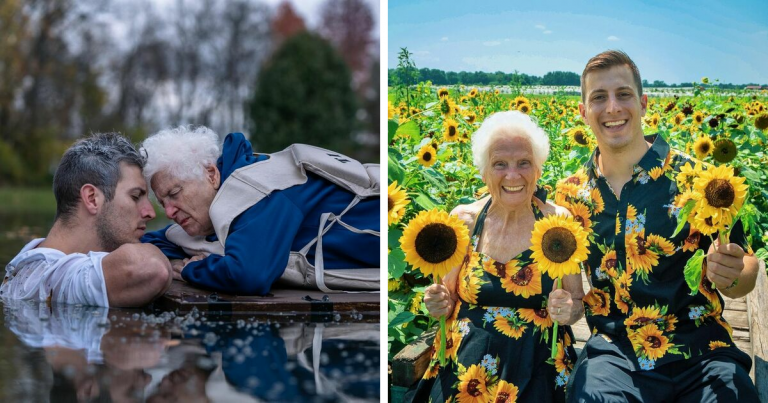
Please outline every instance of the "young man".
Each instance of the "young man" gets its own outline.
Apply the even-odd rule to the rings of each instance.
[[[750,358],[733,345],[731,326],[722,318],[723,302],[721,294],[733,299],[744,296],[754,288],[759,263],[748,251],[741,224],[735,225],[728,244],[711,243],[709,238],[687,226],[673,238],[679,209],[674,208],[676,196],[683,192],[674,177],[686,163],[695,164],[691,157],[672,149],[660,135],[644,136],[641,122],[647,106],[647,96],[643,95],[639,72],[633,61],[621,51],[606,51],[590,59],[581,77],[582,91],[581,115],[594,132],[598,147],[583,169],[567,180],[557,193],[569,203],[581,202],[590,207],[594,238],[586,268],[593,288],[584,299],[587,321],[593,333],[582,351],[567,388],[568,400],[573,402],[654,401],[757,401],[756,390],[749,377]],[[698,294],[691,296],[683,274],[684,265],[697,249],[708,251]]]
[[[57,206],[56,219],[47,237],[31,241],[6,267],[6,275],[0,290],[0,297],[98,306],[133,307],[145,305],[165,292],[172,281],[171,264],[155,246],[137,243],[145,231],[147,222],[155,217],[142,171],[144,161],[132,144],[118,134],[97,134],[79,141],[66,151],[55,174],[53,188]]]

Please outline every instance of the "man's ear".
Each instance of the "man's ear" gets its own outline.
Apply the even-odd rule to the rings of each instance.
[[[640,102],[642,110],[642,114],[643,116],[646,114],[648,101],[647,99],[647,95],[645,94],[643,94],[640,99]]]
[[[210,165],[206,167],[206,178],[212,185],[214,189],[218,190],[220,186],[221,180],[220,176],[220,172],[215,165]]]
[[[106,199],[102,191],[95,186],[91,184],[86,184],[81,187],[80,192],[80,196],[84,206],[89,213],[93,215],[97,214],[104,203]]]
[[[580,102],[578,106],[579,107],[579,111],[582,119],[586,124],[587,121],[586,114],[586,110],[584,104]]]

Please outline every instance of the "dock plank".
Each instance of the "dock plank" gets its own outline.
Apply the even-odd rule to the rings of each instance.
[[[308,315],[338,315],[344,320],[350,316],[354,319],[367,319],[367,321],[379,321],[380,293],[325,293],[317,290],[274,288],[267,296],[243,296],[219,293],[194,287],[188,283],[174,280],[169,290],[164,295],[154,302],[154,309],[174,311],[185,313],[197,309],[198,311],[229,315],[276,315],[285,316]],[[358,318],[361,314],[365,318]]]

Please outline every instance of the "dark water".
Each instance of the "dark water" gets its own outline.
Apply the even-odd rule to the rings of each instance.
[[[116,402],[295,401],[323,402],[338,401],[379,401],[379,324],[362,321],[355,323],[291,323],[287,317],[281,317],[282,322],[246,318],[222,323],[197,312],[182,316],[166,313],[111,309],[70,305],[53,305],[13,301],[4,301],[0,332],[0,401],[43,402],[112,401]]]
[[[317,323],[287,316],[253,318],[245,316],[224,321],[196,312],[185,315],[144,310],[107,309],[72,305],[54,305],[1,301],[3,314],[0,318],[0,402],[222,402],[283,401],[287,402],[378,401],[380,378],[380,339],[378,318],[359,317],[343,322]],[[0,205],[0,272],[27,242],[46,235],[53,221],[54,208],[27,210],[22,202],[12,206]],[[168,222],[160,217],[150,222],[150,230],[164,227]]]

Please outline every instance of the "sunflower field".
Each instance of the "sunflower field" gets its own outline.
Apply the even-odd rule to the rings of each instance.
[[[429,82],[397,84],[389,90],[388,119],[388,347],[390,359],[406,345],[437,322],[427,315],[422,299],[425,289],[434,280],[408,262],[401,242],[418,244],[419,240],[402,237],[410,222],[423,212],[450,211],[458,205],[472,202],[488,192],[472,162],[471,138],[485,118],[497,111],[516,110],[531,115],[550,136],[551,150],[539,184],[552,192],[558,180],[573,174],[590,156],[596,144],[590,129],[581,119],[578,110],[579,96],[554,89],[551,95],[533,95],[524,87],[479,87],[467,86],[435,87]],[[664,96],[650,96],[643,127],[646,134],[659,133],[675,148],[716,166],[727,164],[749,184],[747,199],[742,208],[741,219],[747,229],[749,240],[758,257],[764,260],[768,257],[768,164],[768,92],[709,89],[706,78],[698,87]],[[446,242],[432,242],[433,259],[449,258],[464,236],[457,233]]]

